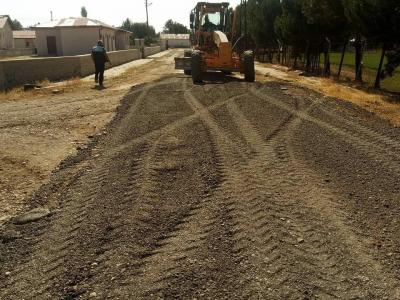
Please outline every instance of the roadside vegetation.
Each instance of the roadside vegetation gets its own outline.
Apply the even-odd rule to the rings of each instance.
[[[244,5],[238,7],[243,16],[236,18],[238,27],[245,27],[244,21],[247,19],[247,32],[254,38],[257,45],[257,54],[262,60],[270,62],[278,62],[284,65],[304,69],[308,74],[338,77],[351,75],[356,82],[371,85],[378,89],[382,88],[400,92],[399,76],[398,67],[400,63],[400,2],[396,0],[266,0],[248,0],[246,4],[247,17],[243,17]]]
[[[127,18],[122,24],[120,27],[121,29],[126,30],[132,32],[132,34],[131,39],[145,39],[145,43],[146,45],[150,45],[155,42],[156,42],[157,38],[157,36],[156,31],[154,27],[150,25],[147,25],[146,22],[133,22],[131,19]],[[131,41],[133,45],[133,40]]]
[[[377,73],[380,62],[381,54],[381,49],[371,51],[365,51],[363,55],[363,81],[372,86],[376,79],[375,77]],[[399,92],[400,90],[400,68],[398,68],[394,71],[393,76],[387,76],[381,83],[381,88],[388,91]],[[350,51],[346,51],[343,61],[342,66],[342,76],[345,77],[345,76],[349,77],[354,76],[355,64],[355,53]],[[342,54],[341,52],[332,52],[330,56],[332,72],[335,73],[339,70]],[[386,56],[384,60],[384,66],[388,63]]]

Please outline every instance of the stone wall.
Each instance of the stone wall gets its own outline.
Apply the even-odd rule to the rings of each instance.
[[[14,49],[0,50],[0,58],[3,57],[8,57],[25,56],[29,56],[35,54],[35,49],[31,48],[16,48]]]
[[[10,60],[0,61],[0,90],[2,90],[27,83],[32,83],[47,79],[51,81],[61,80],[76,77],[86,76],[94,73],[94,66],[92,61],[90,55],[81,55],[79,56],[60,57],[27,59],[21,60]],[[110,52],[108,53],[113,67],[122,64],[142,58],[140,50],[133,49],[127,50]],[[145,48],[145,52],[153,54],[157,53],[157,47]],[[158,47],[158,52],[160,52],[160,47]]]
[[[161,47],[159,46],[155,46],[153,47],[145,47],[143,51],[144,58],[145,58],[154,54],[161,52]]]

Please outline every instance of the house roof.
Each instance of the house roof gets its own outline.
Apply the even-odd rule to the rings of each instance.
[[[35,31],[27,30],[22,30],[20,31],[13,31],[13,38],[16,39],[34,39],[36,38],[36,34]]]
[[[39,29],[40,28],[46,28],[67,27],[104,27],[112,29],[119,30],[118,29],[112,26],[98,20],[81,17],[78,18],[72,17],[68,18],[64,18],[59,20],[55,20],[50,22],[37,25],[33,28]]]
[[[170,40],[174,39],[183,40],[188,40],[190,39],[190,35],[188,34],[160,34],[160,38],[162,39],[166,39]]]
[[[7,22],[9,22],[11,26],[12,26],[10,17],[7,15],[0,15],[0,28],[3,28]]]

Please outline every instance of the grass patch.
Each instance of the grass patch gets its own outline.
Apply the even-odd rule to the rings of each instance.
[[[381,57],[381,50],[375,51],[368,51],[364,52],[363,61],[363,67],[364,65],[363,74],[364,80],[371,85],[374,84]],[[381,83],[382,88],[389,91],[394,92],[400,92],[400,69],[398,68],[395,72],[393,77],[388,77],[384,79]],[[354,78],[355,69],[355,53],[347,52],[345,55],[343,63],[343,75],[347,77]],[[341,58],[341,53],[337,52],[333,52],[330,56],[331,62],[334,71],[337,71]],[[384,65],[387,61],[385,57]]]
[[[23,86],[18,86],[5,91],[0,91],[0,101],[10,101],[31,99],[35,99],[39,96],[48,96],[53,94],[53,90],[58,90],[62,93],[67,92],[76,91],[81,88],[87,89],[89,87],[89,83],[82,80],[78,76],[65,81],[57,82],[51,82],[47,79],[40,81],[35,82],[36,84],[41,86],[42,88],[38,89],[34,89],[25,91]]]

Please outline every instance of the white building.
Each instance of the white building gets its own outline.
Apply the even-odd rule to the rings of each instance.
[[[0,50],[3,49],[11,49],[14,47],[13,42],[13,36],[12,25],[10,17],[7,15],[0,15]]]
[[[166,47],[171,48],[190,48],[191,44],[190,39],[190,35],[188,34],[162,34],[160,35],[161,43],[165,44]]]
[[[81,18],[67,18],[37,25],[33,29],[36,33],[36,45],[39,56],[70,56],[86,54],[90,53],[92,47],[96,45],[99,39],[103,40],[105,47],[107,51],[125,50],[129,50],[130,37],[131,33],[114,27],[97,20],[79,17]]]
[[[14,47],[14,48],[19,49],[29,48],[32,49],[36,48],[36,36],[35,31],[29,30],[20,30],[18,31],[13,31]]]

